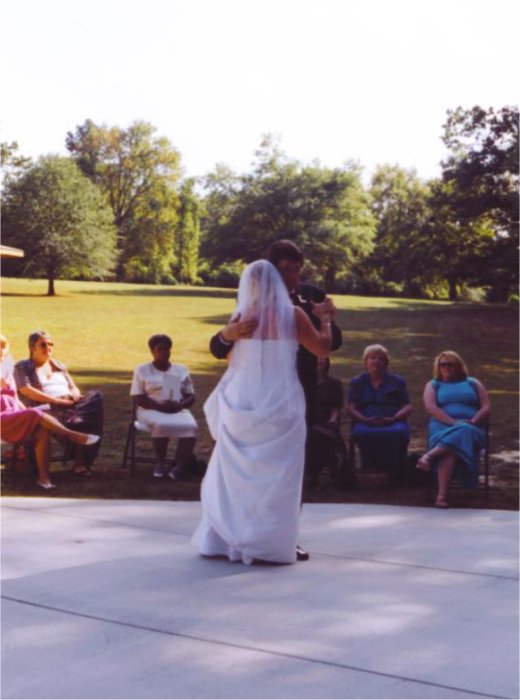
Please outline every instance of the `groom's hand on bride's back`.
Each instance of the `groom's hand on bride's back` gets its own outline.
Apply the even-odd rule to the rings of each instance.
[[[256,320],[240,321],[240,314],[239,314],[231,319],[221,332],[223,339],[228,342],[235,342],[238,340],[246,338],[251,338],[258,325],[258,321]]]

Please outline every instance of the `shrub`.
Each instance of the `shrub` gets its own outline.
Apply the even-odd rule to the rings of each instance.
[[[203,269],[200,270],[200,276],[207,285],[228,288],[237,288],[239,283],[240,277],[245,266],[245,264],[241,261],[236,261],[231,263],[225,263],[214,269],[205,270]]]

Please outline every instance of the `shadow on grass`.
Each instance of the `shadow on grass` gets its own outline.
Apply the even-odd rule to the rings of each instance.
[[[211,325],[220,327],[220,328],[226,325],[230,319],[230,314],[220,314],[222,315],[215,316],[215,315],[207,317],[197,317],[197,321],[199,321],[207,325]]]
[[[181,289],[173,287],[170,289],[152,289],[148,288],[144,289],[118,290],[103,289],[101,290],[80,290],[73,292],[76,294],[85,295],[108,296],[163,297],[181,297],[200,298],[198,297],[232,299],[236,298],[237,290],[206,289],[202,287],[193,289]]]
[[[36,293],[32,294],[26,293],[6,292],[2,292],[1,297],[33,298],[52,298],[54,297],[49,297],[48,293]],[[54,298],[60,297],[57,293]]]

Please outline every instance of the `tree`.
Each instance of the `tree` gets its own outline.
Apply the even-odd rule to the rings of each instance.
[[[241,259],[248,261],[263,257],[270,243],[276,239],[289,238],[299,244],[304,251],[314,278],[331,291],[334,287],[337,276],[345,272],[353,262],[363,258],[371,251],[375,222],[369,208],[369,199],[361,184],[359,168],[351,164],[342,169],[323,168],[316,164],[305,166],[286,158],[271,138],[265,138],[256,154],[256,166],[252,173],[238,177],[222,168],[206,180],[206,185],[210,190],[206,203],[207,215],[204,221],[203,251],[217,263]]]
[[[22,268],[26,274],[44,276],[48,281],[48,296],[55,295],[54,280],[64,276],[79,276],[92,279],[105,276],[112,268],[115,256],[115,230],[111,211],[100,192],[78,169],[72,160],[55,156],[41,157],[38,162],[18,178],[10,180],[6,186],[3,219],[3,239],[6,244],[18,246],[26,250]]]
[[[486,264],[482,266],[481,283],[491,284],[495,300],[506,300],[510,292],[516,290],[518,281],[518,267],[517,262],[519,211],[518,195],[519,173],[519,111],[517,107],[506,107],[496,110],[476,106],[470,109],[459,108],[449,112],[444,128],[443,141],[451,153],[443,164],[443,181],[450,196],[451,219],[457,221],[460,226],[471,225],[492,231],[492,239],[486,247]]]
[[[463,215],[454,204],[456,197],[453,182],[431,181],[430,186],[431,193],[429,199],[430,214],[422,230],[423,245],[422,251],[427,267],[440,279],[445,279],[448,285],[449,300],[457,301],[459,288],[462,283],[482,285],[488,261],[492,250],[494,233],[490,219],[484,215],[473,217]]]
[[[10,143],[4,142],[0,143],[0,163],[4,182],[16,177],[21,173],[27,170],[32,164],[31,158],[17,154],[18,148],[18,142],[14,141]]]
[[[157,129],[147,122],[135,121],[127,130],[116,127],[99,126],[87,119],[84,124],[77,127],[75,132],[67,134],[66,145],[81,171],[104,192],[113,212],[114,222],[117,228],[120,257],[118,272],[122,273],[125,264],[134,257],[142,222],[146,228],[154,217],[158,191],[162,192],[163,204],[177,208],[176,186],[180,177],[180,155],[167,138],[154,136]],[[149,236],[145,235],[139,252],[147,256],[149,249]],[[172,196],[163,196],[168,189]],[[159,241],[154,246],[161,247]],[[129,244],[131,251],[125,250]],[[161,253],[168,253],[165,248]]]
[[[170,284],[176,281],[173,275],[176,259],[174,250],[179,217],[179,198],[177,192],[159,178],[144,199],[140,202],[128,224],[124,249],[119,252],[119,267],[123,276],[127,281]]]
[[[377,273],[381,281],[402,284],[404,296],[415,296],[422,293],[426,284],[432,281],[436,272],[424,251],[424,227],[430,212],[428,203],[429,189],[417,176],[415,171],[408,171],[396,166],[385,165],[377,168],[372,178],[370,192],[372,200],[371,208],[377,221],[375,250],[363,266]]]
[[[179,282],[191,284],[197,280],[200,239],[200,205],[194,190],[194,179],[190,178],[183,183],[180,193],[180,217],[179,226],[176,238],[176,275]]]
[[[444,141],[451,153],[444,163],[442,180],[424,184],[412,173],[387,166],[378,169],[371,183],[372,207],[378,221],[375,251],[364,267],[379,272],[383,279],[403,284],[403,293],[414,295],[443,280],[448,287],[450,299],[457,300],[460,285],[490,285],[496,298],[506,299],[517,283],[518,199],[518,110],[507,108],[496,111],[476,107],[470,110],[459,109],[449,113],[444,129]]]

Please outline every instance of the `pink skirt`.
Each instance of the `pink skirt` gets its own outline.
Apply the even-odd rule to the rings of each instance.
[[[20,409],[16,403],[14,397],[9,394],[2,392],[0,396],[0,437],[2,441],[12,443],[25,442],[32,436],[43,414],[41,410],[34,408]]]

